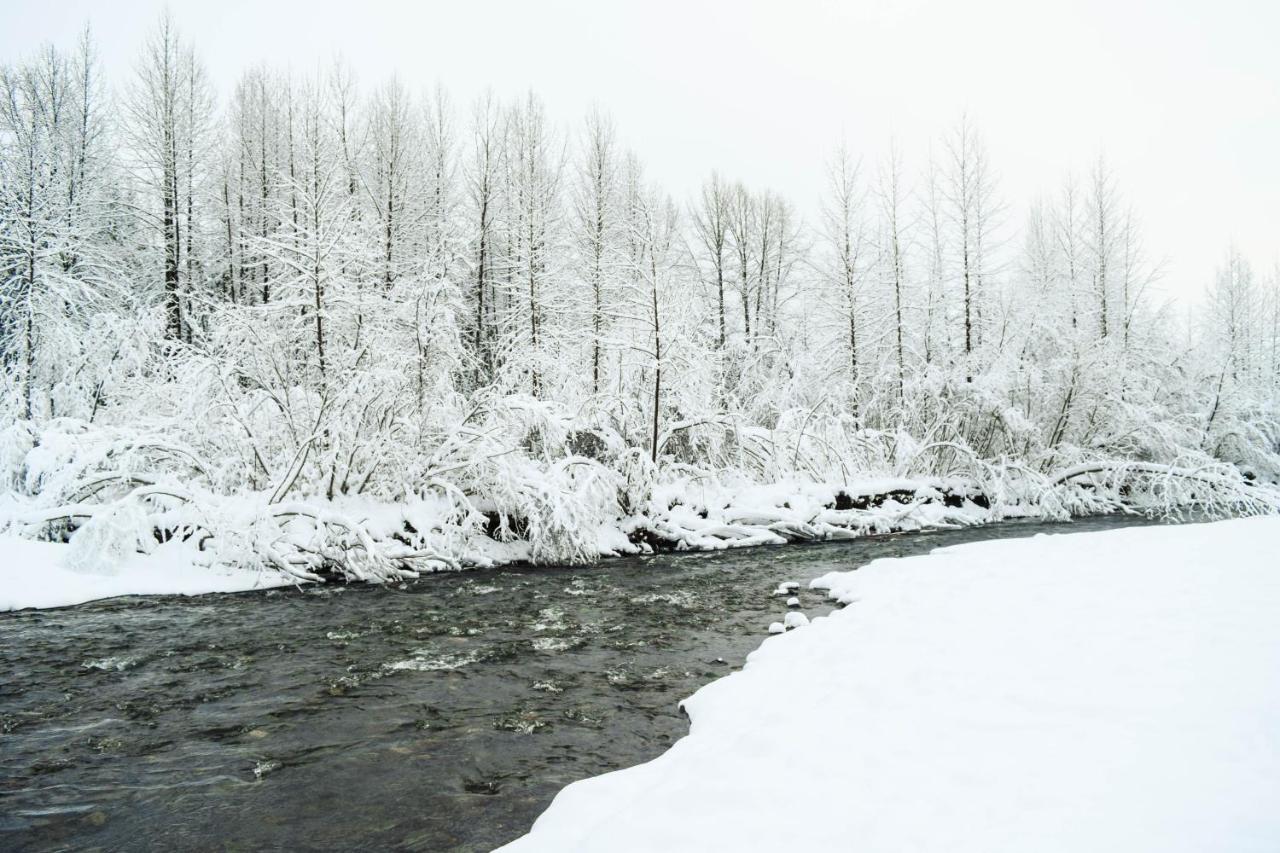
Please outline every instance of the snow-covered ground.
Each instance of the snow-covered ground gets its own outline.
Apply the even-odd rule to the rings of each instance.
[[[942,549],[928,556],[882,561],[813,582],[850,606],[765,642],[742,671],[712,683],[686,701],[692,732],[653,762],[569,785],[511,851],[857,850],[862,851],[1276,851],[1280,844],[1280,518],[1266,517],[1212,523],[994,541]]]
[[[867,534],[980,524],[1026,513],[1014,505],[991,510],[967,500],[945,504],[941,490],[964,496],[965,483],[927,479],[870,479],[847,485],[788,482],[714,489],[685,482],[664,488],[648,514],[610,519],[582,527],[583,555],[592,558],[639,552],[650,547],[628,538],[638,528],[648,529],[669,546],[684,550],[713,550],[797,541],[849,538]],[[285,558],[264,565],[252,546],[231,551],[263,566],[247,569],[244,564],[218,559],[214,549],[200,550],[198,536],[156,544],[152,524],[132,512],[105,513],[74,533],[69,545],[21,539],[14,530],[37,536],[44,529],[43,516],[11,493],[0,497],[0,611],[72,605],[96,599],[133,594],[194,594],[248,590],[307,582],[311,575],[290,575],[275,569]],[[447,507],[436,501],[405,503],[350,500],[304,508],[306,512],[340,520],[343,531],[358,527],[375,537],[388,558],[411,551],[400,563],[418,573],[471,566],[493,566],[529,560],[535,556],[534,542],[518,537],[499,542],[474,525],[450,521]],[[277,556],[287,543],[304,546],[308,554],[320,553],[324,543],[313,523],[302,517],[287,523],[263,525],[249,501],[239,501],[240,516],[229,526],[243,542],[256,542],[258,552],[274,549]],[[407,548],[394,538],[408,527],[422,532],[422,549]],[[376,582],[400,579],[397,573],[365,577]],[[849,508],[832,508],[843,500]]]
[[[185,548],[159,549],[154,554],[133,556],[108,570],[95,572],[76,568],[70,545],[29,540],[10,535],[0,535],[0,612],[17,609],[60,607],[124,595],[175,594],[193,595],[215,592],[230,592],[287,585],[288,581],[280,574],[227,567],[208,567],[193,563]]]

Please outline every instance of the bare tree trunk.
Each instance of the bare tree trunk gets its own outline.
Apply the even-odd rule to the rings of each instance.
[[[203,77],[194,55],[188,51],[183,59],[183,72],[185,79],[183,138],[184,157],[185,199],[185,303],[183,314],[185,338],[189,344],[193,338],[192,319],[194,315],[193,302],[197,273],[194,246],[195,224],[194,209],[197,138],[203,118],[201,100]]]
[[[172,340],[180,340],[182,333],[182,323],[179,274],[180,262],[180,236],[177,205],[177,184],[174,130],[172,123],[172,109],[167,111],[164,133],[164,145],[162,219],[165,241],[164,287],[168,318],[166,336]]]
[[[726,328],[723,259],[718,253],[716,259],[718,325],[719,336],[718,341],[718,347],[723,350],[726,344]]]
[[[229,300],[235,302],[238,298],[239,285],[235,243],[232,223],[229,178],[224,173],[223,188],[223,201],[225,212],[225,220],[229,283]]]
[[[539,354],[539,310],[534,262],[532,255],[529,262],[528,284],[530,331],[531,337],[530,342],[534,360],[531,372],[531,379],[532,393],[535,398],[540,397],[541,385],[540,373],[538,364]],[[532,253],[532,236],[530,251]]]
[[[384,287],[389,291],[394,280],[393,267],[395,212],[394,173],[389,171],[387,180],[386,215],[384,238]]]
[[[596,252],[594,260],[592,280],[593,300],[592,327],[592,394],[599,394],[600,380],[600,361],[601,353],[600,338],[602,330],[603,311],[602,288],[601,254],[603,235],[603,219],[598,216],[596,231]]]
[[[882,200],[888,233],[891,270],[890,271],[893,296],[894,325],[897,374],[896,381],[899,405],[905,405],[905,361],[903,291],[905,285],[901,241],[901,224],[899,220],[901,197],[901,165],[896,148],[891,151],[882,189]]]
[[[326,374],[325,347],[323,316],[324,289],[321,262],[322,257],[321,228],[321,205],[320,170],[318,140],[314,140],[312,146],[313,155],[312,170],[312,197],[311,201],[312,219],[312,239],[315,243],[312,268],[313,285],[315,338],[319,371],[322,384],[325,384]]]
[[[653,415],[651,449],[651,461],[656,464],[658,456],[658,447],[660,423],[662,364],[662,348],[661,323],[658,296],[656,264],[651,264],[653,278],[651,289],[654,335],[654,351],[655,355],[654,370]]]
[[[264,79],[259,78],[260,94],[260,123],[259,138],[260,160],[260,236],[265,247],[268,235],[268,205],[269,201],[268,168],[266,142],[267,130],[266,126],[267,104]],[[270,291],[270,267],[267,253],[263,251],[260,265],[261,273],[261,297],[264,304],[269,303]]]
[[[489,205],[488,190],[488,177],[485,176],[480,209],[480,230],[478,252],[476,287],[476,313],[474,335],[474,349],[477,361],[477,371],[476,384],[481,385],[490,374],[491,368],[489,361],[485,336],[486,282],[489,241],[488,214]]]
[[[35,258],[34,220],[28,226],[32,228],[31,249],[28,255],[27,309],[25,313],[24,334],[25,339],[23,384],[24,418],[30,420],[34,410],[34,385],[35,357],[34,306]]]

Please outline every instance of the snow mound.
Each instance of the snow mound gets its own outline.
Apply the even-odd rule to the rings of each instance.
[[[197,564],[188,549],[180,543],[159,546],[154,553],[131,555],[112,565],[109,573],[88,568],[73,556],[73,546],[59,543],[40,542],[9,535],[0,535],[0,611],[68,606],[94,600],[128,595],[176,594],[187,595],[241,591],[288,585],[288,581],[278,573],[228,567],[210,567]]]
[[[784,626],[788,629],[803,627],[809,625],[810,621],[804,613],[796,611],[792,611],[787,613],[784,618]]]

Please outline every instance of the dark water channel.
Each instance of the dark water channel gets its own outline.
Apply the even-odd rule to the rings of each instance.
[[[677,702],[740,664],[787,608],[771,593],[780,581],[800,581],[803,612],[815,617],[831,608],[806,582],[828,571],[854,568],[878,557],[916,554],[951,544],[1040,533],[1095,530],[1145,523],[1143,519],[1107,517],[1060,524],[1009,522],[984,528],[867,538],[851,542],[612,560],[591,568],[517,568],[437,575],[397,588],[332,587],[196,597],[126,598],[58,610],[0,614],[0,850],[488,850],[523,833],[562,787],[574,780],[650,760],[688,731]]]

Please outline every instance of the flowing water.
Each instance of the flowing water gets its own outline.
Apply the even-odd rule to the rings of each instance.
[[[866,538],[849,542],[612,560],[590,568],[517,568],[441,574],[396,587],[326,587],[193,597],[124,598],[65,609],[0,615],[0,850],[488,850],[523,833],[562,787],[574,780],[650,760],[688,731],[678,703],[699,687],[739,667],[787,608],[771,591],[782,581],[800,581],[802,609],[812,617],[832,608],[806,581],[829,571],[853,569],[876,558],[924,553],[936,547],[995,538],[1104,529],[1143,523],[1143,519],[1110,517],[1064,523],[1012,522],[981,528]]]

